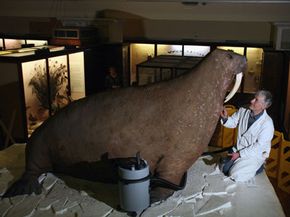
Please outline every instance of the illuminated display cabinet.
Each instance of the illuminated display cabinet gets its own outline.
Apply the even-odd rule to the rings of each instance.
[[[216,46],[203,45],[161,44],[132,43],[130,46],[130,54],[131,84],[136,83],[136,85],[143,85],[173,78],[190,70],[204,57],[212,50],[216,48]],[[231,50],[247,57],[248,65],[247,71],[244,74],[240,92],[250,94],[256,92],[260,87],[263,58],[263,48],[245,47],[217,46],[219,49]]]
[[[49,44],[47,39],[33,39],[15,38],[7,36],[0,36],[0,50],[18,49],[26,47],[44,46]]]
[[[75,100],[85,97],[87,93],[85,73],[85,52],[79,49],[69,50],[58,47],[48,47],[46,52],[39,52],[35,55],[33,49],[25,52],[21,50],[17,52],[0,55],[0,70],[1,74],[0,87],[0,98],[1,102],[0,111],[1,120],[5,123],[12,123],[11,135],[17,141],[26,141],[30,134],[44,121],[50,116],[54,114],[60,109]]]

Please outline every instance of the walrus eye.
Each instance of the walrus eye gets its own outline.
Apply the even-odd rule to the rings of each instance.
[[[233,56],[231,54],[227,54],[227,55],[229,59],[233,59]]]

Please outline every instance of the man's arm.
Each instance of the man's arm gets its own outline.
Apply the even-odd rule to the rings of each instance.
[[[231,116],[229,117],[227,114],[227,112],[225,108],[224,109],[221,113],[221,123],[224,127],[231,128],[236,128],[239,122],[242,110],[242,108],[241,108]]]
[[[274,133],[274,128],[272,122],[266,122],[259,133],[256,140],[249,146],[241,150],[239,150],[240,156],[241,157],[250,157],[267,158],[269,155],[271,147],[271,141],[273,137]]]

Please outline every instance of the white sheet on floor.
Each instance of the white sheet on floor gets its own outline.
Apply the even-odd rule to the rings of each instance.
[[[143,212],[141,216],[148,217],[179,216],[188,217],[195,216],[212,217],[216,216],[231,217],[275,217],[273,216],[285,217],[284,213],[274,190],[265,173],[260,174],[253,179],[243,183],[236,183],[223,175],[215,165],[216,160],[209,156],[199,158],[188,172],[187,184],[183,190],[177,191],[164,202],[153,204]],[[107,184],[91,182],[70,177],[57,177],[50,173],[46,173],[40,178],[43,183],[43,192],[39,195],[32,195],[18,196],[8,199],[0,200],[0,216],[3,217],[34,217],[38,216],[47,217],[57,216],[64,217],[72,216],[77,217],[89,217],[93,216],[114,217],[128,216],[127,213],[121,212],[117,210],[118,202],[118,186]],[[0,152],[0,195],[2,195],[10,182],[18,178],[24,170],[24,144],[16,144]]]

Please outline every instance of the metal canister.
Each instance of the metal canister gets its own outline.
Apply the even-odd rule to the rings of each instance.
[[[140,158],[140,154],[139,156],[138,152],[136,158],[132,158],[119,165],[118,171],[119,175],[119,188],[120,206],[122,210],[129,212],[136,212],[134,213],[139,214],[144,210],[150,205],[149,184],[150,186],[150,174],[148,165],[146,161]]]

